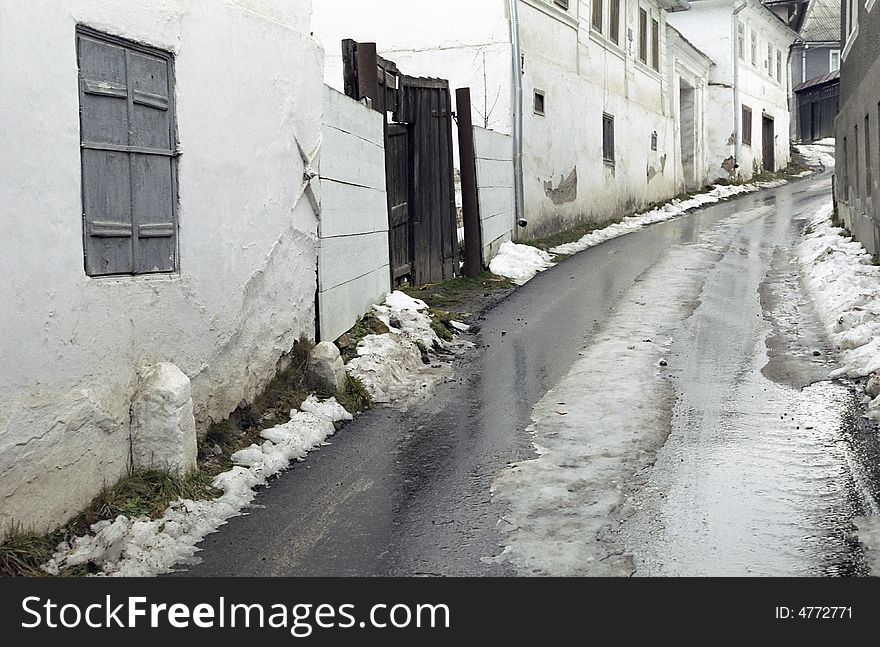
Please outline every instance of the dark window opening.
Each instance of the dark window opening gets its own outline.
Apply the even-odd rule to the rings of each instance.
[[[592,7],[592,28],[602,34],[603,18],[603,6],[604,0],[593,0]]]
[[[620,28],[620,0],[610,0],[610,12],[609,37],[615,44],[619,44]]]
[[[643,63],[647,64],[648,48],[648,42],[647,44],[648,34],[647,27],[648,21],[647,12],[643,9],[639,9],[639,60]]]
[[[742,143],[748,145],[752,145],[752,112],[749,107],[743,106],[742,109]]]
[[[866,179],[865,190],[866,197],[870,197],[872,194],[872,186],[873,182],[872,171],[872,157],[870,152],[871,150],[870,127],[869,115],[865,115],[864,131],[865,149],[865,175]]]
[[[652,68],[659,71],[660,64],[659,57],[659,24],[657,20],[652,20]]]
[[[539,90],[535,90],[534,95],[534,112],[539,115],[545,115],[545,96],[544,92]]]
[[[854,197],[857,198],[860,196],[860,176],[859,141],[860,143],[858,128],[857,124],[854,128],[854,137],[853,141],[854,145],[854,157],[853,155],[854,165],[853,183]]]
[[[614,163],[615,159],[614,130],[614,117],[606,113],[603,116],[602,126],[603,142],[603,161],[610,163]]]

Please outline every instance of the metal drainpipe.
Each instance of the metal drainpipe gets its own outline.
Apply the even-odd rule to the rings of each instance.
[[[523,172],[523,117],[522,54],[520,37],[518,7],[518,0],[508,0],[510,17],[510,27],[512,51],[512,91],[513,123],[512,128],[514,165],[515,206],[513,229],[514,238],[517,238],[516,233],[520,224],[525,222]]]
[[[739,15],[748,5],[748,0],[743,0],[742,4],[738,7],[734,9],[732,16],[734,75],[734,108],[735,138],[734,171],[738,170],[741,152],[742,132],[742,111],[739,87],[739,67],[740,53],[738,33],[739,19]],[[744,31],[744,40],[746,35]]]
[[[805,82],[806,80],[807,55],[807,51],[809,44],[805,42],[802,51],[802,74],[801,83]]]

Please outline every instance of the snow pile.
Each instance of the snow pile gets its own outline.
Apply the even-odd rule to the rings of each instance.
[[[827,138],[815,142],[812,144],[803,144],[795,147],[798,152],[803,156],[807,164],[812,167],[821,167],[826,170],[835,168],[835,147],[836,143],[834,138]]]
[[[685,200],[675,199],[668,203],[651,211],[626,217],[620,222],[590,233],[575,242],[557,246],[549,250],[554,254],[572,255],[614,238],[640,230],[650,225],[678,217],[692,210],[742,194],[751,193],[759,190],[781,186],[787,183],[784,179],[740,185],[717,185],[710,191],[696,195]]]
[[[377,317],[388,326],[390,332],[380,335],[368,335],[358,344],[356,357],[345,366],[348,374],[362,382],[374,401],[378,403],[394,403],[405,407],[413,398],[427,393],[434,385],[450,376],[451,368],[445,364],[434,366],[425,363],[423,351],[433,350],[443,352],[450,352],[454,346],[440,339],[432,328],[428,305],[399,291],[390,293],[383,305],[373,306]]]
[[[864,548],[864,553],[869,570],[869,575],[877,577],[880,573],[880,517],[875,515],[855,518],[853,521],[856,526],[858,537]]]
[[[858,378],[880,371],[880,267],[873,265],[871,256],[842,229],[833,225],[831,221],[832,205],[829,203],[821,209],[799,248],[799,259],[805,270],[808,289],[819,306],[819,314],[832,340],[840,351],[841,368],[831,374],[831,378],[847,377]],[[869,404],[869,417],[880,420],[880,397]]]
[[[303,411],[292,410],[289,422],[260,433],[266,441],[233,454],[232,459],[236,466],[216,477],[211,485],[223,492],[222,496],[212,501],[178,500],[170,505],[163,516],[158,519],[119,517],[94,524],[91,528],[93,534],[79,537],[59,545],[53,557],[42,569],[55,576],[64,568],[91,563],[97,565],[105,575],[133,577],[153,576],[168,572],[178,563],[193,563],[198,543],[206,536],[215,531],[230,518],[238,515],[255,497],[254,488],[265,485],[270,477],[286,469],[293,460],[300,461],[335,432],[334,423],[352,418],[333,398],[321,403],[312,395],[302,404]]]
[[[522,285],[532,279],[536,274],[553,266],[553,257],[544,251],[532,246],[512,243],[508,241],[501,244],[497,255],[491,260],[489,268],[493,274],[508,278],[518,285]]]

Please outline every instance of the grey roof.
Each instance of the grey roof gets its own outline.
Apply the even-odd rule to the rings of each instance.
[[[793,91],[795,93],[821,85],[835,81],[839,81],[840,77],[840,70],[837,70],[814,78],[794,86]]]
[[[807,9],[803,24],[800,31],[801,38],[807,42],[839,42],[841,37],[841,0],[812,0]]]

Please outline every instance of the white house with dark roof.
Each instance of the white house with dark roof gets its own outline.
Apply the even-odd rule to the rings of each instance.
[[[772,172],[786,167],[790,159],[790,83],[788,59],[790,48],[798,36],[777,14],[758,0],[692,0],[690,11],[669,14],[667,21],[685,37],[714,61],[709,80],[707,97],[708,129],[707,145],[709,158],[714,160],[713,174],[717,178],[749,178],[762,171]]]

